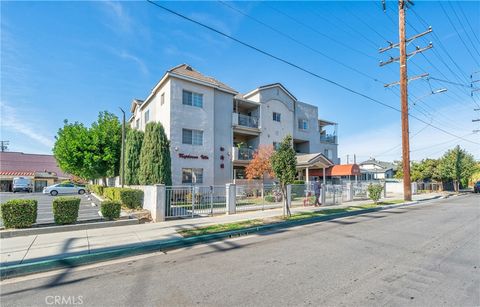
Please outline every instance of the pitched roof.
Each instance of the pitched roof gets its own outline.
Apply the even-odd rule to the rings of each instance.
[[[378,166],[385,170],[391,169],[396,170],[397,168],[396,164],[390,162],[382,161],[377,160],[373,158],[370,158],[370,159],[360,163],[359,165],[361,166],[367,164],[373,164]]]
[[[331,161],[321,153],[314,153],[310,154],[297,154],[296,157],[297,163],[297,167],[316,167],[314,166],[323,167],[321,166],[328,167],[334,165],[332,161]]]
[[[232,92],[237,92],[236,90],[222,82],[219,81],[212,77],[206,76],[191,67],[190,65],[186,64],[181,64],[169,70],[168,72],[184,76],[195,79],[201,81],[209,83],[221,89],[223,89]]]
[[[20,152],[0,152],[0,172],[4,175],[11,174],[18,175],[22,173],[29,173],[29,174],[37,172],[51,172],[56,173],[58,177],[70,177],[69,175],[64,173],[59,167],[53,155],[35,154],[27,154]]]
[[[252,95],[258,91],[274,87],[278,87],[282,89],[292,100],[297,101],[297,98],[280,83],[276,82],[278,83],[274,83],[261,86],[253,90],[248,93],[244,94],[243,97],[247,97],[247,98]]]

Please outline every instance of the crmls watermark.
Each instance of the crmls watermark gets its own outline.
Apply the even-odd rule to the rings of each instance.
[[[84,303],[83,298],[83,296],[63,296],[58,295],[54,296],[46,296],[45,299],[45,303],[48,305],[81,305]]]

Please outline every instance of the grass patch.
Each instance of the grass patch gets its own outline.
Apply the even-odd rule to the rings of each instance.
[[[360,210],[376,208],[380,205],[391,205],[405,202],[402,200],[389,200],[387,201],[379,202],[378,205],[371,203],[362,205],[345,207],[346,208],[339,208],[325,209],[317,211],[311,211],[295,213],[286,218],[280,217],[276,217],[264,219],[256,219],[231,223],[203,226],[187,229],[183,229],[176,231],[184,237],[189,237],[238,230],[252,227],[277,223],[281,221],[291,221],[331,215]]]
[[[188,229],[183,229],[177,231],[184,237],[189,237],[203,235],[236,230],[248,228],[256,226],[264,225],[265,221],[261,219],[253,219],[255,220],[240,221],[240,222],[221,224],[206,226],[199,227]]]

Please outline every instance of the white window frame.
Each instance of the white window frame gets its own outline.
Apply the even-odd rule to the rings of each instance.
[[[164,105],[165,101],[165,93],[162,93],[160,97],[160,104],[163,105]]]
[[[182,90],[182,104],[185,105],[201,108],[203,108],[203,94],[190,91],[186,90]],[[184,95],[188,95],[189,94],[191,98],[186,100]]]
[[[298,129],[301,130],[305,131],[308,130],[308,121],[305,119],[299,119],[298,122]]]
[[[275,112],[274,113],[273,111],[272,116],[273,121],[280,122],[281,122],[281,113]]]
[[[182,168],[182,184],[195,184],[199,183],[202,184],[203,182],[203,168]],[[190,180],[185,180],[185,175],[187,174],[192,179]]]
[[[192,129],[183,128],[182,131],[182,144],[185,144],[197,146],[202,146],[203,144],[203,132],[202,130],[198,130]],[[190,141],[186,141],[185,138],[185,132],[187,132],[188,130],[191,134],[191,137]]]
[[[136,119],[135,124],[136,129],[139,129],[140,127],[140,119],[138,119],[140,118]]]

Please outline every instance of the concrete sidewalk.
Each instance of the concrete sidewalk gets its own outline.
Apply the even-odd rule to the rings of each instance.
[[[118,227],[85,230],[17,237],[1,239],[1,266],[29,263],[52,259],[62,259],[66,257],[120,249],[182,238],[176,231],[180,229],[215,224],[227,223],[255,219],[259,219],[278,216],[282,215],[282,208],[262,211],[252,211],[230,215],[222,215],[202,218],[173,220],[157,223],[151,223]],[[371,200],[350,202],[342,205],[321,207],[293,207],[291,213],[311,211],[317,211],[334,208],[340,208],[371,203]],[[439,193],[415,195],[414,200],[420,201],[434,198],[444,195]],[[399,199],[397,198],[389,198],[385,200]]]

